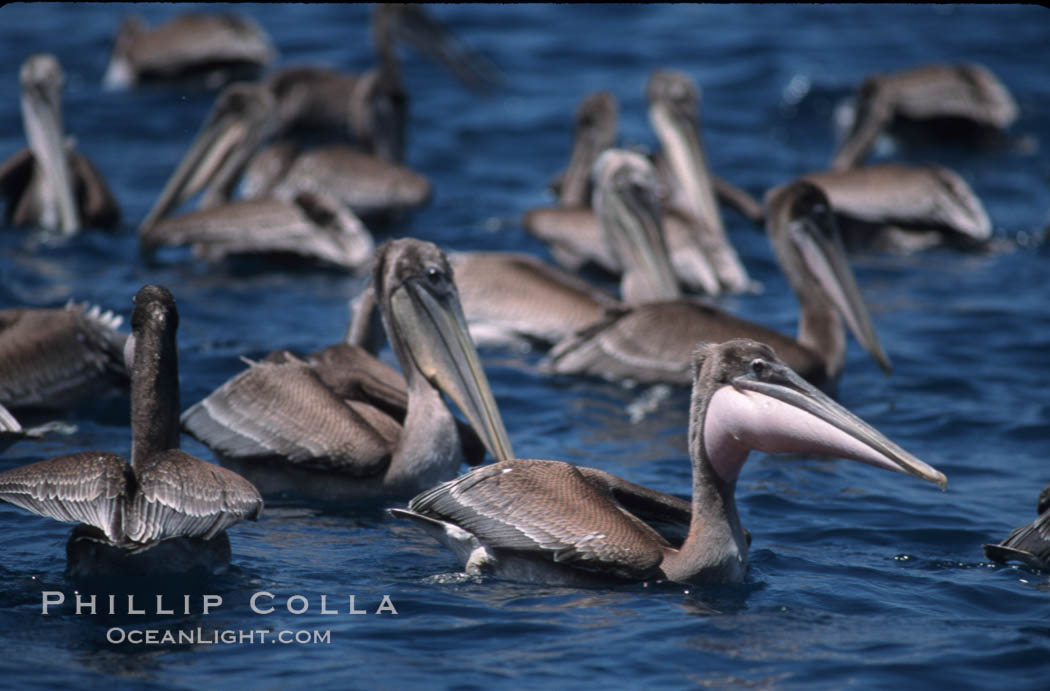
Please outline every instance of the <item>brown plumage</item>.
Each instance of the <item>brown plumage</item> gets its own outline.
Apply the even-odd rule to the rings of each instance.
[[[692,360],[693,381],[688,438],[693,478],[691,503],[621,480],[601,471],[548,460],[514,459],[483,467],[416,496],[406,509],[391,509],[391,514],[412,520],[455,553],[468,573],[557,585],[587,585],[606,582],[664,579],[683,583],[738,582],[745,576],[750,538],[740,523],[734,495],[737,477],[750,451],[831,453],[945,485],[945,476],[900,448],[793,373],[766,344],[740,339],[720,344],[699,344]]]
[[[241,520],[257,518],[262,509],[262,499],[250,482],[232,472],[178,450],[178,418],[179,398],[175,333],[178,319],[173,297],[161,286],[146,286],[137,293],[132,318],[132,339],[127,350],[132,378],[132,452],[130,465],[119,455],[98,451],[83,451],[0,472],[0,498],[30,511],[62,521],[79,521],[87,527],[73,533],[67,546],[70,573],[79,576],[122,571],[122,564],[133,570],[178,571],[194,566],[216,567],[200,557],[228,553],[228,545],[215,550],[211,544],[195,551],[196,541],[207,543]],[[171,561],[172,550],[185,553],[190,561],[179,563]],[[191,541],[178,548],[165,544],[169,541]]]

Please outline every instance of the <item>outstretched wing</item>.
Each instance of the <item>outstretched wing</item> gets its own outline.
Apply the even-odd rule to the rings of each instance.
[[[255,520],[263,509],[263,500],[254,485],[236,473],[196,458],[179,450],[169,450],[153,455],[135,468],[137,489],[125,513],[125,532],[131,541],[143,543],[178,537],[198,537],[209,539],[244,519]]]
[[[0,310],[0,399],[11,408],[23,406],[61,407],[78,400],[88,393],[114,385],[126,385],[128,377],[124,363],[123,350],[127,335],[116,330],[122,318],[96,308],[71,303],[64,309],[17,309]]]
[[[98,528],[113,542],[122,542],[124,538],[122,523],[122,507],[127,491],[127,462],[118,455],[97,451],[86,451],[34,463],[0,473],[0,499],[37,514],[61,521],[84,523]]]
[[[1043,569],[1050,569],[1050,511],[1046,511],[1033,522],[1014,530],[1007,538],[997,545],[984,545],[984,550],[987,557],[999,562],[1018,561],[1025,563],[1034,568]]]
[[[392,439],[388,429],[378,429],[327,387],[318,375],[306,363],[287,355],[284,362],[259,362],[233,378],[207,397],[184,412],[181,421],[187,432],[220,454],[235,459],[281,459],[297,466],[329,470],[361,477],[382,473],[388,465],[396,439]]]
[[[576,467],[563,462],[515,459],[480,468],[417,496],[409,503],[409,509],[427,517],[452,523],[475,536],[487,549],[510,551],[623,578],[638,579],[653,576],[669,544],[642,521],[625,510],[610,495],[587,479]]]

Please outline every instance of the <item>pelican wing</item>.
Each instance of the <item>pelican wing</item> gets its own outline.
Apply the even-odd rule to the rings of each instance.
[[[140,243],[147,252],[161,246],[192,245],[199,254],[210,259],[219,259],[228,255],[260,253],[286,253],[315,258],[350,269],[358,268],[371,251],[371,239],[362,225],[351,228],[335,222],[322,224],[307,216],[298,204],[275,199],[264,198],[237,201],[162,219],[140,233]]]
[[[361,347],[345,343],[339,343],[311,353],[305,359],[329,389],[342,398],[370,403],[403,423],[408,401],[406,381],[401,374],[376,358]]]
[[[409,509],[424,516],[452,523],[472,534],[490,550],[513,552],[625,578],[644,578],[650,576],[661,561],[668,543],[642,521],[625,510],[605,491],[597,487],[576,467],[562,462],[517,459],[480,468],[417,496],[409,505]]]
[[[86,225],[90,227],[108,229],[116,228],[120,222],[120,210],[117,202],[101,174],[88,158],[78,152],[70,151],[68,155],[71,171],[73,176],[78,207]]]
[[[66,522],[80,522],[99,528],[112,542],[122,542],[124,538],[122,523],[122,506],[128,490],[127,475],[129,468],[126,461],[118,455],[97,451],[84,451],[22,466],[0,473],[0,499],[37,514]]]
[[[123,384],[128,381],[123,355],[123,348],[127,335],[115,331],[122,319],[95,307],[88,310],[85,305],[70,305],[63,309],[17,309],[0,310],[0,400],[9,407],[32,406],[62,406],[102,383]]]
[[[807,379],[820,381],[824,365],[818,356],[783,334],[734,316],[699,300],[686,298],[677,300],[647,303],[624,310],[610,310],[604,319],[564,340],[553,349],[543,367],[552,372],[562,374],[591,374],[614,380],[630,379],[646,383],[662,382],[689,385],[691,354],[698,342],[721,342],[745,336],[770,344],[789,365]]]
[[[266,459],[279,458],[299,466],[335,471],[354,476],[368,476],[381,473],[389,463],[394,444],[384,430],[378,430],[334,392],[330,390],[308,364],[289,355],[284,363],[262,362],[237,375],[206,398],[184,412],[181,421],[187,432],[220,454],[236,459]]]
[[[10,224],[14,223],[15,211],[29,184],[33,173],[35,160],[31,151],[27,148],[15,153],[0,165],[0,198],[4,199],[6,204],[5,219],[6,223]]]
[[[996,561],[1020,561],[1034,568],[1050,569],[1050,510],[1039,516],[1034,522],[1016,529],[1004,540],[997,545],[984,545],[984,550],[987,557]]]
[[[338,343],[315,352],[305,358],[327,387],[337,395],[348,401],[360,401],[399,425],[404,423],[408,403],[407,383],[401,374],[376,358],[363,348],[345,343]],[[465,460],[471,466],[481,465],[487,449],[471,425],[457,418],[456,422]],[[364,414],[378,431],[386,428],[390,425],[374,419],[379,416]],[[354,406],[359,413],[365,413],[364,406]],[[390,439],[391,446],[399,437],[399,433]]]
[[[219,466],[202,461],[179,450],[170,450],[155,454],[134,469],[138,487],[125,514],[125,530],[129,539],[136,542],[145,543],[176,537],[196,537],[210,539],[241,520],[255,520],[262,511],[263,501],[255,486],[239,475]]]
[[[630,482],[604,471],[592,468],[576,467],[582,476],[595,488],[612,496],[623,508],[649,525],[668,541],[679,547],[687,535],[692,515],[691,505],[689,501]]]

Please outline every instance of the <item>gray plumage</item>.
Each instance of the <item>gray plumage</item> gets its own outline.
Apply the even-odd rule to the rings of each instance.
[[[241,520],[257,518],[262,509],[262,498],[250,483],[233,472],[195,458],[178,449],[178,382],[175,334],[178,320],[174,299],[165,288],[148,285],[137,293],[132,318],[132,339],[127,350],[132,378],[132,456],[130,466],[118,455],[97,451],[87,451],[54,458],[0,473],[0,498],[30,511],[62,521],[76,521],[97,529],[108,545],[118,549],[105,552],[105,558],[121,559],[148,550],[151,546],[170,539],[212,539]],[[68,546],[71,572],[90,573],[99,551],[80,540],[81,533],[73,535]],[[160,561],[154,566],[161,570],[179,570],[179,565]]]
[[[657,301],[609,311],[603,320],[585,328],[555,346],[542,367],[551,373],[600,375],[615,380],[628,379],[648,383],[663,382],[688,385],[692,350],[697,342],[718,342],[736,338],[747,338],[771,344],[789,366],[815,385],[831,389],[840,373],[845,359],[845,333],[843,319],[860,342],[887,371],[888,359],[882,351],[839,240],[826,195],[809,182],[797,182],[772,191],[767,197],[767,228],[779,262],[801,304],[798,338],[791,338],[763,326],[736,317],[692,297]]]
[[[51,309],[16,308],[0,310],[0,404],[13,409],[29,407],[59,409],[78,404],[90,396],[97,397],[128,388],[129,380],[124,361],[124,350],[127,334],[117,331],[123,319],[109,311],[103,312],[99,308],[71,302],[65,308]]]
[[[0,165],[0,198],[5,199],[5,223],[14,226],[34,226],[68,235],[76,234],[82,227],[108,229],[116,228],[120,222],[120,209],[102,175],[85,156],[76,151],[72,140],[66,140],[62,124],[61,92],[64,85],[64,75],[57,58],[49,54],[37,54],[26,59],[20,72],[23,123],[29,147],[15,153]]]
[[[661,579],[685,583],[740,582],[746,573],[750,537],[740,523],[734,495],[737,478],[750,450],[832,453],[944,485],[946,477],[899,447],[805,382],[780,361],[769,346],[742,338],[724,343],[698,345],[691,362],[693,380],[688,438],[693,477],[691,502],[625,482],[605,472],[548,460],[514,459],[481,468],[415,496],[406,509],[390,509],[394,516],[410,519],[447,546],[461,559],[467,572],[547,584],[570,585]]]
[[[288,351],[277,351],[239,374],[183,413],[182,422],[186,431],[215,450],[224,459],[263,484],[265,492],[295,491],[312,496],[339,499],[411,494],[453,475],[462,460],[480,464],[486,447],[496,456],[505,457],[510,446],[465,327],[450,265],[436,246],[412,239],[402,239],[377,248],[373,284],[386,332],[405,374],[403,378],[358,346],[340,343],[301,359]],[[472,431],[454,418],[440,395],[444,390],[469,420]]]
[[[1017,119],[1019,111],[1016,102],[1004,84],[986,67],[974,64],[933,64],[884,75],[872,75],[864,80],[855,98],[853,120],[849,133],[836,152],[831,167],[836,170],[843,170],[860,165],[881,133],[903,122],[930,124],[945,130],[947,125],[969,125],[971,130],[968,140],[973,141],[972,130],[1005,130]]]
[[[998,562],[1018,561],[1032,568],[1044,570],[1050,569],[1050,484],[1040,492],[1037,504],[1038,519],[1012,531],[1008,537],[996,545],[987,544],[982,547],[988,558]]]
[[[130,88],[143,83],[172,81],[199,78],[210,88],[217,88],[234,79],[251,78],[276,58],[277,53],[265,31],[250,18],[229,14],[207,14],[188,12],[176,16],[151,29],[141,17],[134,15],[125,16],[118,30],[103,82],[107,88],[116,89]]]

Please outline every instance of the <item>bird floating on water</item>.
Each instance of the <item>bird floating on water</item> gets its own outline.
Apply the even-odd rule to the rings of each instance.
[[[256,482],[265,495],[286,493],[324,500],[365,500],[411,495],[455,475],[466,456],[464,443],[469,441],[441,396],[444,392],[464,414],[486,448],[498,461],[512,456],[510,442],[466,326],[450,265],[442,252],[434,244],[408,238],[388,242],[377,248],[373,282],[387,335],[404,373],[403,380],[364,350],[340,343],[304,359],[281,350],[254,364],[182,414],[185,431],[215,450],[221,460]],[[469,460],[480,463],[483,451]]]
[[[69,238],[84,227],[107,229],[117,228],[120,221],[120,210],[102,175],[84,155],[76,151],[73,140],[64,140],[61,99],[64,75],[58,60],[51,54],[36,54],[26,59],[20,70],[22,115],[28,147],[14,154],[0,165],[0,196],[6,200],[5,222],[9,225],[22,226],[33,225]]]
[[[186,11],[151,29],[143,18],[137,15],[128,15],[123,19],[116,35],[103,83],[108,89],[128,89],[144,83],[200,79],[207,88],[217,89],[234,79],[253,79],[278,55],[265,31],[250,18],[232,14],[208,14]]]
[[[900,129],[909,125],[923,129],[927,133],[941,134],[962,129],[968,134],[966,141],[974,141],[973,133],[999,132],[1008,128],[1016,121],[1019,111],[1015,100],[1004,84],[985,66],[974,64],[931,64],[883,75],[872,75],[864,80],[854,100],[852,119],[848,134],[839,147],[831,163],[832,170],[843,170],[860,165],[870,151],[879,135],[892,128]]]
[[[468,573],[553,585],[575,585],[660,579],[683,583],[740,582],[746,574],[749,544],[738,514],[734,496],[738,474],[752,449],[772,453],[816,453],[847,458],[933,482],[943,488],[947,481],[943,474],[912,455],[800,378],[776,356],[770,346],[740,338],[721,344],[699,344],[692,359],[693,379],[688,436],[693,475],[691,503],[625,481],[603,471],[550,460],[514,459],[479,468],[414,497],[406,509],[390,509],[393,516],[411,519],[455,554]],[[684,542],[678,536],[688,526]]]
[[[771,344],[792,369],[815,385],[831,391],[843,369],[846,350],[844,319],[853,335],[886,372],[891,366],[877,339],[871,319],[844,252],[826,195],[810,182],[798,181],[770,191],[766,198],[766,227],[779,263],[799,301],[801,310],[797,339],[727,313],[697,298],[681,297],[644,303],[609,311],[606,317],[554,346],[542,367],[552,373],[597,375],[614,380],[627,379],[643,383],[689,384],[691,353],[695,343],[745,337]]]
[[[173,296],[162,286],[147,285],[137,293],[132,317],[132,333],[125,350],[131,380],[131,464],[117,454],[101,451],[83,451],[0,472],[0,498],[29,511],[61,521],[78,522],[67,544],[68,574],[74,577],[131,575],[143,573],[176,573],[203,568],[211,572],[231,559],[226,529],[245,519],[257,519],[264,505],[256,488],[238,474],[179,451],[179,392],[176,335],[178,316]]]

